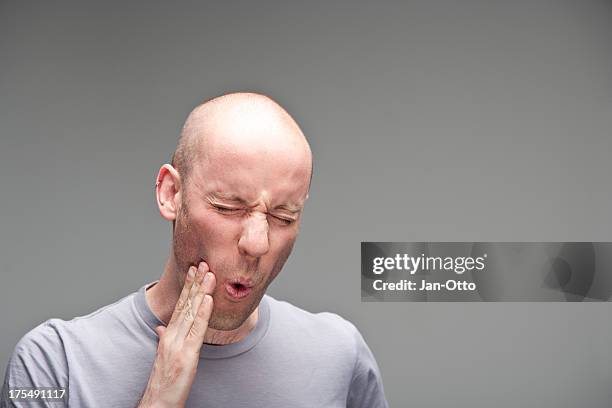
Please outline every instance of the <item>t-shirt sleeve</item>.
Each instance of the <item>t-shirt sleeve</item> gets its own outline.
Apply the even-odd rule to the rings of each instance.
[[[347,408],[388,408],[388,404],[386,400],[380,371],[373,354],[366,343],[359,331],[351,324],[354,334],[356,349],[356,359],[349,391],[347,402]]]
[[[67,401],[68,374],[66,358],[62,341],[60,336],[52,323],[52,319],[41,324],[23,336],[16,346],[7,366],[0,399],[0,408],[19,407],[49,407],[58,408],[66,405],[57,400],[52,402],[41,399],[31,400],[18,400],[10,398],[9,389],[32,389],[49,388],[66,390],[64,401]]]

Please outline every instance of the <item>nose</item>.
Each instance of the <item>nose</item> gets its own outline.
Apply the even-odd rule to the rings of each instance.
[[[238,243],[238,247],[241,254],[258,258],[267,253],[269,249],[269,241],[268,237],[269,227],[266,215],[259,213],[252,213],[244,221],[244,227]]]

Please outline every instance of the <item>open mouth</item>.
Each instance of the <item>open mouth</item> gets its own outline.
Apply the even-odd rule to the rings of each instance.
[[[249,295],[252,289],[251,285],[247,283],[235,281],[225,283],[225,287],[227,292],[231,298],[237,299],[241,299]]]

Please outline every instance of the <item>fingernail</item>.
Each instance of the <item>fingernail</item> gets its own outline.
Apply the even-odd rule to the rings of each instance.
[[[195,274],[195,269],[194,267],[190,267],[188,273],[190,278],[193,278]]]

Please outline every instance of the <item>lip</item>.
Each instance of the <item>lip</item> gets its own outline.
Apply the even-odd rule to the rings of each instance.
[[[225,287],[226,291],[232,300],[240,300],[246,297],[251,293],[252,289],[252,288],[244,286],[241,286],[241,288],[237,288],[230,283],[229,282],[224,285],[226,286]]]
[[[253,284],[250,280],[242,278],[237,278],[226,281],[224,285],[227,293],[231,299],[235,300],[239,300],[244,298],[248,296],[252,292]],[[236,287],[237,283],[241,286]]]
[[[253,288],[254,284],[251,279],[240,277],[238,276],[227,280],[227,283],[232,284],[239,284],[248,288]]]

